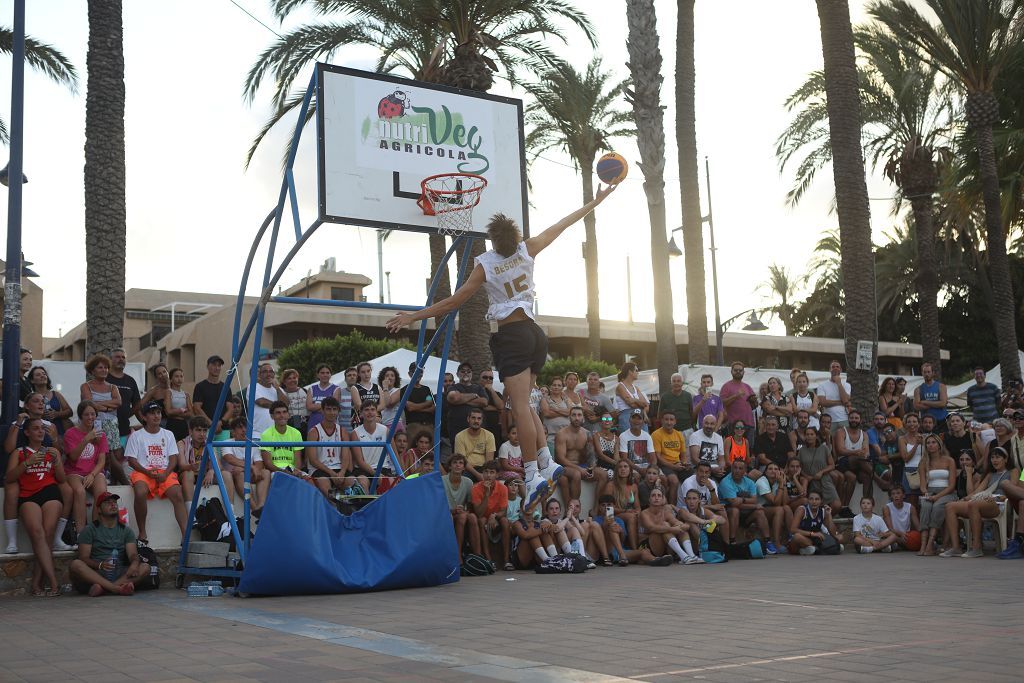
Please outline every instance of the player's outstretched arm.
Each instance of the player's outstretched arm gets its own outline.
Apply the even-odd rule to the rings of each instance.
[[[599,185],[598,190],[594,199],[579,209],[568,215],[539,234],[526,240],[529,256],[534,257],[549,245],[567,229],[595,209],[608,195],[614,191],[617,185],[603,186]]]
[[[467,301],[483,284],[485,280],[485,276],[481,266],[476,265],[466,281],[453,295],[419,311],[404,313],[400,313],[386,322],[386,328],[393,333],[416,321],[445,315],[457,309]]]

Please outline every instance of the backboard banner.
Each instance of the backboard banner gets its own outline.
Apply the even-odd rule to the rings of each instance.
[[[422,178],[441,173],[470,173],[484,176],[489,184],[474,212],[474,232],[481,232],[490,216],[499,211],[511,216],[528,235],[528,219],[522,101],[514,99],[454,89],[386,75],[323,64],[317,64],[319,214],[321,220],[380,228],[432,232],[437,230],[436,218],[424,215],[416,203]]]

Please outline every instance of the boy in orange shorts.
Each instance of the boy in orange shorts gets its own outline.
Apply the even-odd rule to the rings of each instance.
[[[125,446],[125,457],[131,468],[130,480],[134,494],[134,509],[138,526],[138,545],[146,545],[148,541],[145,524],[148,512],[148,499],[159,497],[169,500],[173,506],[176,519],[184,538],[187,516],[181,487],[175,472],[178,456],[176,439],[169,430],[161,428],[162,408],[160,403],[152,401],[142,407],[143,428],[132,433]]]

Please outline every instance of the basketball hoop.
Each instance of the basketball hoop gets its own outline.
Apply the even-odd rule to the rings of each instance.
[[[417,203],[426,215],[436,216],[439,234],[458,237],[473,228],[472,217],[473,209],[480,201],[482,192],[487,185],[487,180],[479,175],[463,173],[449,173],[435,175],[425,178],[421,183],[422,193]]]

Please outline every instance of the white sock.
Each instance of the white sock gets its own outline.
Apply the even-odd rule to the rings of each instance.
[[[558,554],[556,547],[554,544],[548,545],[545,549],[548,555],[552,557]]]
[[[692,547],[692,541],[688,538],[683,541],[682,546],[684,553],[689,556],[694,556],[696,555]]]
[[[683,550],[675,536],[668,541],[668,547],[678,556],[680,560],[686,559],[687,555]]]
[[[538,465],[536,461],[528,461],[524,463],[525,481],[528,482],[537,476],[538,469]]]
[[[587,556],[586,554],[584,545],[581,539],[574,539],[571,544],[572,551],[578,554],[583,556]]]
[[[549,558],[548,554],[543,547],[539,547],[535,549],[535,552],[542,561]]]
[[[566,554],[573,552],[573,547],[571,543],[567,542],[562,545],[562,552]]]
[[[68,522],[67,518],[61,517],[58,522],[55,533],[54,542],[55,543],[62,540],[62,536]]]
[[[546,445],[537,451],[537,462],[538,466],[541,470],[545,470],[551,465],[551,458],[550,451]]]
[[[4,519],[4,526],[8,545],[16,545],[17,533],[18,519]]]

